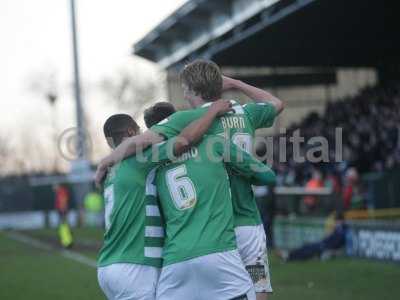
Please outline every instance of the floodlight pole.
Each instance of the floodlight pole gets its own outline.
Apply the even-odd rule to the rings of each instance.
[[[71,170],[69,176],[70,182],[74,182],[73,189],[79,213],[79,227],[83,224],[84,215],[83,202],[84,198],[91,189],[90,176],[90,164],[87,158],[86,139],[87,139],[85,127],[83,107],[82,108],[79,65],[78,44],[76,18],[75,0],[70,0],[71,26],[72,33],[73,55],[74,79],[74,92],[76,104],[76,117],[77,121],[76,142],[76,160],[71,163]]]
[[[74,77],[74,92],[76,103],[77,132],[77,141],[76,148],[77,158],[82,160],[86,159],[85,134],[83,110],[82,106],[80,81],[79,62],[78,49],[77,32],[76,17],[75,0],[70,0],[71,19],[72,33],[73,55]]]

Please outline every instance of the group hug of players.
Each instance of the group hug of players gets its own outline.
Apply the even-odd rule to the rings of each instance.
[[[218,66],[211,61],[197,60],[182,68],[180,76],[185,98],[193,109],[177,112],[169,102],[159,102],[145,111],[144,116],[148,130],[142,133],[134,120],[127,114],[116,114],[107,119],[104,125],[104,134],[113,151],[100,162],[96,174],[96,182],[104,189],[106,231],[98,259],[98,282],[108,299],[163,300],[200,300],[267,299],[267,293],[272,292],[266,253],[266,237],[251,185],[266,185],[275,182],[275,174],[269,167],[251,155],[255,130],[272,126],[275,118],[283,109],[283,102],[266,91],[237,80],[223,76]],[[237,101],[221,99],[222,91],[237,89],[254,101],[242,106]]]

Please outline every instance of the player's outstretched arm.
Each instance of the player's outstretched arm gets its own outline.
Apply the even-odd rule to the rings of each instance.
[[[236,171],[240,175],[249,179],[253,185],[263,185],[274,184],[276,181],[276,175],[274,171],[268,166],[264,164],[253,156],[231,142],[229,141],[225,141],[223,153],[224,157],[224,161],[226,165]]]
[[[214,101],[209,108],[206,114],[199,119],[191,123],[185,128],[182,131],[177,138],[174,147],[174,155],[178,156],[187,151],[194,145],[201,141],[201,140],[204,135],[208,130],[217,116],[220,116],[232,110],[232,105],[229,100],[220,100]]]
[[[238,80],[225,76],[223,76],[223,90],[235,89],[240,91],[247,96],[253,100],[257,102],[269,103],[274,106],[277,116],[284,108],[284,102],[280,99],[268,92],[262,89],[253,86]]]
[[[100,186],[103,179],[106,173],[108,168],[116,164],[125,158],[135,154],[139,150],[143,150],[152,145],[163,141],[164,137],[152,131],[148,130],[143,133],[126,139],[112,151],[113,152],[101,160],[101,161],[98,165],[95,176],[95,182],[97,186]]]

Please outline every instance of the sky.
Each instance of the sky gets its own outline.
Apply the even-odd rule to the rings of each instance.
[[[69,7],[69,0],[0,0],[0,126],[0,133],[14,131],[21,134],[29,130],[35,130],[40,136],[40,125],[50,125],[52,116],[56,116],[58,128],[74,126],[74,105],[71,86],[72,78],[72,52]],[[127,68],[136,72],[140,71],[147,76],[158,76],[159,70],[155,65],[130,54],[132,45],[185,2],[185,0],[76,0],[79,35],[80,64],[85,108],[93,118],[102,118],[113,110],[102,102],[96,102],[96,94],[91,91],[93,84],[105,77],[112,77],[117,70]],[[55,114],[40,92],[48,86],[48,78],[53,78],[59,94]]]

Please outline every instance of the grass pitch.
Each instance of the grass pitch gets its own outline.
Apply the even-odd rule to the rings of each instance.
[[[0,232],[0,300],[39,299],[45,300],[50,299],[62,300],[73,299],[79,300],[96,299],[104,299],[103,295],[98,287],[95,268],[84,265],[61,256],[57,251],[52,251],[41,250],[19,242],[11,240]]]
[[[276,300],[288,300],[292,299],[301,300],[354,300],[397,299],[400,294],[400,286],[398,282],[400,275],[400,265],[396,264],[341,258],[323,262],[315,260],[306,262],[282,264],[274,255],[270,256],[272,281],[274,293],[269,299]],[[86,300],[105,299],[97,283],[96,269],[72,260],[62,256],[60,251],[53,245],[51,250],[42,250],[17,241],[11,240],[6,233],[0,233],[0,299],[4,300],[35,299],[47,300],[80,299]],[[74,231],[76,246],[75,250],[91,259],[95,259],[102,235],[101,231],[96,229],[82,229]],[[23,233],[52,245],[57,243],[55,230],[40,230]]]

